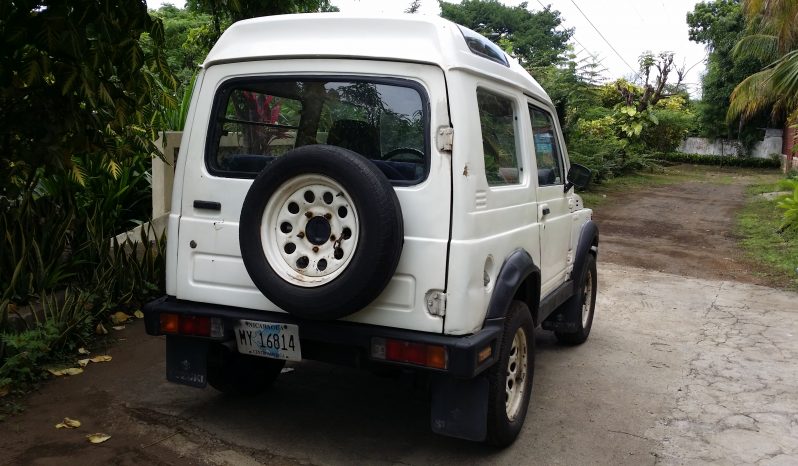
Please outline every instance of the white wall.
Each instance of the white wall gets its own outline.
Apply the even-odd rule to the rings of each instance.
[[[681,145],[677,148],[677,152],[707,155],[734,156],[741,155],[742,147],[739,141],[733,140],[711,139],[703,138],[689,137],[683,141]],[[757,158],[767,158],[774,154],[780,154],[782,147],[782,130],[778,129],[766,129],[764,140],[755,144],[750,155]]]

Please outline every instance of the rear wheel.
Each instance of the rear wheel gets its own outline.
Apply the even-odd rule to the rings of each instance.
[[[241,354],[219,344],[210,345],[207,362],[208,377],[208,384],[217,390],[227,395],[238,396],[254,396],[264,392],[272,386],[284,367],[286,361]]]
[[[525,419],[531,394],[534,371],[534,324],[529,310],[526,304],[520,301],[513,301],[507,316],[502,336],[499,361],[488,371],[489,387],[488,422],[486,442],[495,446],[504,447],[510,445],[519,434]]]

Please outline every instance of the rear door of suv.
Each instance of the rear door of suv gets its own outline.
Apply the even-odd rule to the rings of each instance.
[[[256,289],[243,265],[238,240],[238,226],[242,203],[252,180],[271,158],[278,157],[294,147],[310,143],[334,143],[372,159],[392,181],[403,212],[405,241],[396,274],[374,304],[344,320],[423,331],[442,332],[444,318],[430,315],[425,308],[425,294],[432,289],[445,290],[451,195],[451,161],[447,154],[438,151],[434,136],[438,128],[449,126],[444,75],[440,68],[428,65],[361,60],[301,59],[262,61],[214,65],[205,70],[198,103],[193,114],[193,127],[186,151],[179,228],[177,298],[187,300],[271,311],[279,310]],[[362,136],[332,135],[340,127],[356,127],[370,127],[375,136],[365,147]],[[319,119],[315,138],[297,139],[298,129],[312,113]],[[309,106],[321,103],[307,98],[309,92],[323,93],[325,110],[320,113]],[[346,147],[354,137],[360,143]]]

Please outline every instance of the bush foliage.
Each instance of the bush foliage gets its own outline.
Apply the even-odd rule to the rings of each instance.
[[[776,169],[780,167],[780,161],[776,158],[763,158],[722,156],[695,154],[690,154],[673,152],[658,155],[657,158],[664,161],[679,163],[686,163],[702,165],[727,166],[732,167],[751,168]]]

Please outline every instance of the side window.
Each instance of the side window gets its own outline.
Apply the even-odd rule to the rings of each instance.
[[[520,183],[520,168],[516,145],[515,116],[513,100],[509,98],[491,93],[481,88],[477,91],[477,97],[482,137],[483,151],[487,181],[490,186],[500,186]]]
[[[562,161],[558,145],[556,133],[556,129],[550,114],[534,107],[529,106],[530,118],[532,125],[534,147],[537,164],[538,178],[539,186],[544,186],[564,184],[564,179],[562,167]]]

